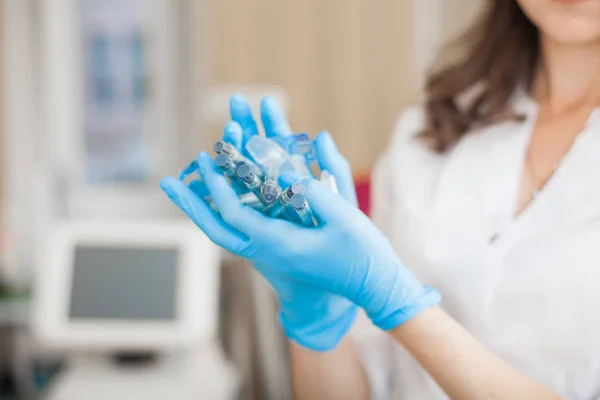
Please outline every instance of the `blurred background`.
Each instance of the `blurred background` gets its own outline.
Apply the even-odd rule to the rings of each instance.
[[[464,30],[476,14],[481,0],[302,0],[0,0],[0,225],[0,399],[49,399],[142,398],[290,399],[286,343],[276,322],[276,305],[267,285],[244,264],[205,243],[199,255],[189,249],[189,228],[157,188],[160,177],[175,173],[200,150],[211,148],[228,119],[228,98],[235,92],[244,92],[256,109],[262,96],[273,95],[283,104],[295,132],[308,132],[311,136],[328,129],[353,167],[363,210],[368,211],[369,172],[392,132],[395,120],[404,107],[419,101],[424,75],[442,45]],[[192,264],[201,274],[188,279]]]

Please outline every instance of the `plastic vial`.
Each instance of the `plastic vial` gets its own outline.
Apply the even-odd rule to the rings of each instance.
[[[313,142],[307,133],[301,133],[293,136],[290,144],[289,149],[290,154],[298,155],[302,155],[309,164],[316,160],[316,150]]]
[[[261,190],[261,194],[262,202],[266,205],[272,204],[276,202],[281,192],[281,189],[277,183],[275,179],[268,179],[264,184]]]
[[[260,136],[255,135],[249,139],[246,145],[246,149],[254,161],[261,167],[271,175],[276,175],[281,164],[288,160],[289,155],[287,154],[285,150],[274,141]]]
[[[214,144],[213,149],[215,153],[220,154],[225,154],[229,156],[234,159],[239,155],[237,149],[232,145],[226,142],[220,141],[219,141]]]
[[[297,182],[281,192],[276,202],[273,203],[266,208],[265,207],[264,213],[269,216],[275,218],[281,216],[290,206],[290,202],[292,197],[297,194],[303,194],[305,190],[305,185],[301,182]]]
[[[236,178],[236,166],[235,162],[228,157],[225,153],[220,153],[215,157],[214,161],[216,166],[222,170],[224,174],[231,178]]]
[[[311,172],[308,167],[306,163],[306,159],[301,155],[290,155],[286,161],[282,163],[279,169],[280,173],[285,172],[290,172],[298,175],[305,176],[312,176]]]
[[[303,226],[316,226],[315,220],[311,209],[303,194],[297,194],[291,197],[290,202],[298,217]]]
[[[259,199],[262,199],[262,194],[261,192],[263,184],[263,180],[261,178],[257,173],[256,169],[253,165],[245,163],[241,163],[237,168],[236,173],[237,178],[241,180],[251,192],[255,194]]]

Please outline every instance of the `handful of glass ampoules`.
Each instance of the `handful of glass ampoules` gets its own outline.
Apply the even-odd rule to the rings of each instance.
[[[216,143],[213,148],[215,155],[214,162],[228,178],[243,204],[260,211],[269,217],[286,219],[307,226],[314,226],[318,224],[304,195],[305,188],[303,182],[297,182],[286,188],[280,187],[278,180],[279,174],[291,172],[299,176],[312,176],[311,167],[316,159],[314,143],[307,134],[303,133],[285,138],[270,139],[256,135],[249,140],[246,145],[247,152],[252,159],[245,157],[231,144],[220,141]],[[326,171],[321,171],[320,180],[331,188],[334,193],[339,193],[334,177]],[[194,161],[189,167],[182,171],[180,179],[184,180],[190,174],[197,171],[198,165]],[[209,195],[203,199],[208,202],[214,210],[219,212]]]

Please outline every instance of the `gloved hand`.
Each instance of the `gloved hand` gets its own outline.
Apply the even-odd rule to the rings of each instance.
[[[236,194],[207,153],[201,153],[198,158],[200,173],[220,211],[220,215],[215,213],[185,185],[173,178],[168,178],[160,182],[164,191],[215,243],[235,254],[248,259],[271,277],[280,277],[342,296],[364,309],[375,324],[385,331],[398,326],[427,308],[439,303],[441,297],[434,289],[423,285],[400,261],[385,236],[353,205],[332,193],[327,187],[312,179],[307,179],[305,196],[320,223],[318,228],[308,228],[283,220],[271,219],[252,209],[241,204]],[[296,316],[301,317],[311,313],[300,309]]]
[[[330,293],[320,288],[293,280],[260,263],[254,263],[255,267],[268,281],[275,291],[280,304],[280,322],[287,337],[303,346],[316,351],[325,351],[334,349],[350,328],[357,314],[357,307],[344,297]],[[356,205],[356,197],[351,172],[347,163],[337,150],[333,141],[328,133],[321,133],[315,140],[317,158],[320,168],[327,170],[335,177],[341,195]],[[258,128],[246,99],[240,95],[232,96],[230,104],[232,120],[224,129],[223,140],[233,145],[246,156],[244,145],[252,136],[258,134]],[[283,112],[275,100],[267,97],[261,104],[261,118],[267,137],[290,136],[292,132]],[[168,180],[163,183],[163,187],[173,185],[181,196],[177,203],[185,210],[184,204],[193,204],[209,194],[207,187],[199,181],[190,182],[190,188],[195,193],[190,193],[180,181]],[[288,186],[292,181],[283,182],[283,186]],[[200,214],[193,214],[197,218],[203,218]]]
[[[279,276],[345,297],[365,310],[376,326],[386,330],[398,326],[422,311],[440,302],[440,295],[433,289],[423,285],[399,260],[387,239],[361,211],[340,197],[333,194],[329,188],[312,179],[307,179],[305,196],[320,223],[319,227],[306,228],[287,221],[268,218],[259,212],[241,204],[236,194],[207,153],[201,153],[198,158],[201,175],[220,211],[220,215],[213,212],[205,202],[197,198],[189,188],[176,179],[167,179],[162,181],[163,190],[214,242],[235,254],[248,259],[272,276]]]

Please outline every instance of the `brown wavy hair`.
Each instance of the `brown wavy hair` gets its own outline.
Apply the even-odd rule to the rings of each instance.
[[[539,55],[538,30],[523,12],[515,0],[489,0],[488,5],[475,25],[460,38],[445,49],[437,63],[444,64],[443,58],[451,51],[455,54],[462,49],[462,57],[457,61],[451,63],[445,62],[446,66],[430,74],[426,83],[426,124],[421,136],[436,152],[446,152],[464,135],[471,130],[483,127],[503,120],[520,117],[510,110],[509,99],[519,85],[530,86]]]

